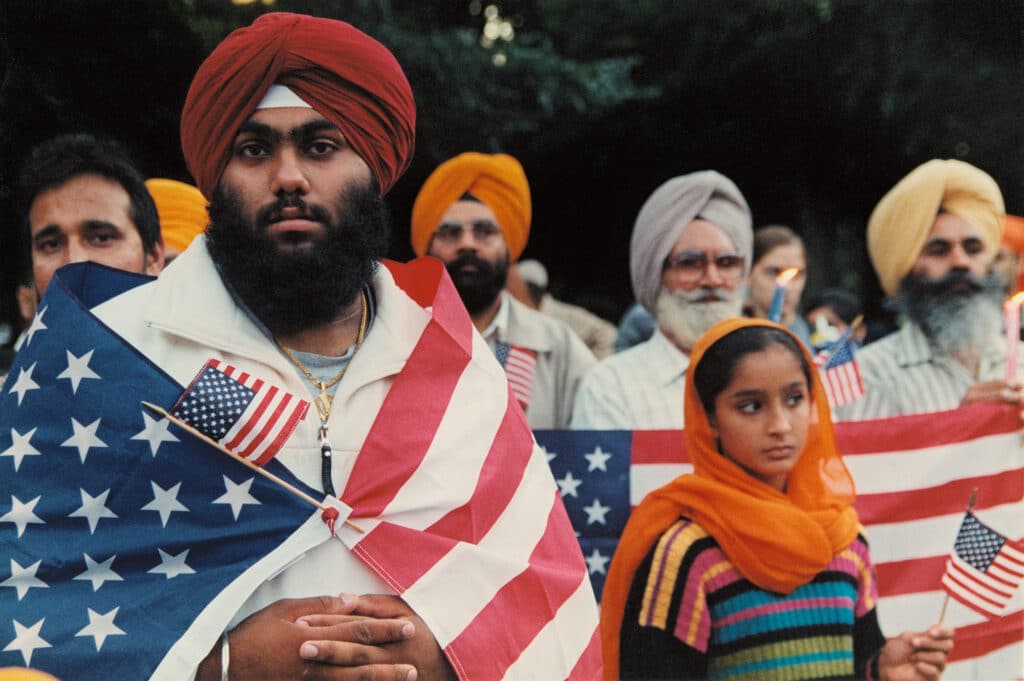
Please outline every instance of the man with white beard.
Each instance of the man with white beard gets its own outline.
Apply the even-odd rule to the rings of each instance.
[[[689,364],[689,351],[700,336],[709,328],[722,319],[740,316],[749,271],[753,237],[751,211],[735,183],[719,173],[707,170],[676,177],[662,184],[646,201],[635,222],[630,245],[631,278],[636,299],[657,318],[658,327],[650,339],[598,363],[584,377],[576,397],[571,425],[575,429],[678,429],[683,427],[684,375]]]
[[[869,254],[885,293],[894,297],[906,321],[899,331],[864,348],[857,356],[865,391],[863,397],[836,410],[843,420],[857,420],[942,411],[977,402],[1021,403],[1021,382],[1005,380],[1005,342],[1002,332],[1002,306],[1005,284],[993,267],[1004,224],[1004,204],[999,188],[989,175],[969,164],[954,160],[932,160],[916,168],[884,196],[870,217],[867,234]]]

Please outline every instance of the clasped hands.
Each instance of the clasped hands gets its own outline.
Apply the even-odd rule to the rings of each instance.
[[[395,595],[342,595],[278,601],[250,615],[229,633],[230,655],[229,679],[251,681],[290,681],[300,679],[332,681],[408,681],[457,678],[430,630],[404,601]],[[220,646],[219,642],[199,666],[196,681],[220,681]]]

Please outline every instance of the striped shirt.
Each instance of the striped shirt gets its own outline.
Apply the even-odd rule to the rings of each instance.
[[[970,387],[977,382],[1000,379],[1005,375],[1005,353],[1001,336],[994,337],[981,354],[978,376],[972,376],[968,369],[951,356],[938,353],[929,343],[927,337],[917,324],[908,321],[896,332],[869,345],[858,351],[857,360],[865,390],[861,398],[836,409],[837,420],[852,421],[943,411],[958,407]]]
[[[810,582],[785,595],[765,591],[747,580],[734,566],[711,536],[690,520],[682,519],[663,533],[637,571],[626,607],[621,640],[621,678],[699,678],[761,681],[784,680],[865,678],[868,662],[885,644],[874,610],[878,594],[868,547],[862,535],[836,557]]]
[[[602,360],[585,374],[576,395],[570,428],[575,429],[612,430],[681,429],[683,425],[683,400],[686,369],[690,359],[657,328],[647,341]]]

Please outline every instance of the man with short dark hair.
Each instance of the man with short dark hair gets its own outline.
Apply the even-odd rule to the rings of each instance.
[[[213,359],[313,404],[273,460],[326,502],[339,498],[356,526],[337,524],[335,535],[301,549],[286,541],[272,552],[282,566],[262,575],[254,590],[234,590],[241,597],[203,610],[205,624],[192,623],[193,646],[169,657],[176,672],[167,678],[313,679],[520,678],[591,676],[596,668],[596,607],[587,572],[547,464],[510,395],[504,374],[471,325],[442,267],[428,258],[405,265],[379,261],[388,247],[388,215],[382,198],[404,171],[412,156],[415,125],[413,94],[396,59],[383,45],[345,22],[272,12],[227,37],[200,67],[185,102],[180,129],[185,160],[209,206],[211,224],[161,276],[92,308],[101,321],[182,386]]]
[[[16,195],[31,256],[34,284],[38,295],[43,296],[55,270],[71,262],[92,261],[125,270],[155,275],[163,268],[164,250],[156,208],[142,177],[121,147],[112,141],[99,139],[89,134],[70,134],[56,137],[41,144],[33,150],[21,169]]]

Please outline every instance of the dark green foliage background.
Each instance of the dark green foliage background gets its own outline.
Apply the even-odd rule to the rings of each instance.
[[[514,40],[486,49],[478,41],[484,21],[479,5],[465,0],[291,0],[235,6],[226,0],[4,0],[0,5],[0,276],[3,317],[13,317],[11,295],[21,261],[10,189],[21,160],[33,145],[61,131],[91,130],[123,140],[147,175],[189,179],[178,146],[178,114],[192,75],[204,56],[228,32],[266,11],[295,11],[346,19],[390,46],[407,72],[418,102],[417,151],[411,168],[389,196],[395,223],[392,257],[408,259],[408,216],[418,187],[437,163],[463,150],[504,151],[521,159],[531,182],[535,217],[527,255],[548,263],[555,292],[614,319],[630,301],[627,241],[640,204],[662,180],[692,170],[715,168],[733,178],[749,199],[757,224],[788,223],[804,235],[811,255],[809,290],[838,284],[861,292],[872,315],[880,314],[881,294],[864,253],[864,225],[874,204],[891,185],[916,165],[931,158],[960,158],[984,168],[1000,182],[1011,214],[1024,211],[1024,0],[718,0],[494,0],[516,31]],[[499,68],[492,60],[499,50],[508,60]]]

